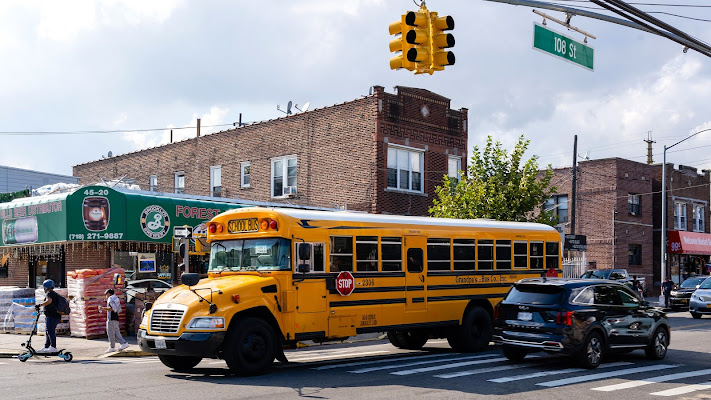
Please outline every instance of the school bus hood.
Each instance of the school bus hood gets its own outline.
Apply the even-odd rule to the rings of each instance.
[[[180,285],[169,290],[164,293],[156,300],[155,304],[174,303],[183,304],[189,306],[199,302],[200,298],[192,291],[196,291],[199,295],[209,301],[211,300],[210,295],[212,290],[212,301],[216,303],[232,302],[232,294],[238,294],[245,295],[250,292],[257,291],[261,293],[260,289],[266,286],[274,285],[278,285],[277,280],[270,276],[250,275],[233,275],[216,278],[203,279],[197,284],[189,288],[185,285]],[[221,290],[222,294],[218,294]]]

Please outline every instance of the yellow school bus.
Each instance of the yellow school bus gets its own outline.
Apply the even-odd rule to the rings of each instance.
[[[158,354],[164,365],[177,370],[190,370],[204,358],[221,358],[237,374],[257,374],[266,371],[276,359],[286,362],[283,350],[303,340],[320,342],[338,340],[364,333],[385,331],[392,345],[406,349],[419,349],[431,338],[446,338],[454,351],[469,352],[481,350],[491,342],[493,309],[514,282],[527,277],[539,277],[551,268],[561,269],[560,234],[552,227],[540,224],[483,220],[464,220],[291,209],[241,208],[220,214],[208,223],[208,241],[211,247],[208,278],[200,280],[196,273],[181,276],[183,284],[163,294],[143,316],[137,339],[142,350]]]

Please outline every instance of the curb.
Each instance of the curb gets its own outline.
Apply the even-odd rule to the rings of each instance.
[[[128,358],[129,357],[143,357],[154,356],[157,354],[145,352],[140,350],[124,350],[111,353],[103,354],[96,358],[110,358],[114,357],[119,358],[124,357]]]
[[[0,352],[0,358],[12,358],[16,357],[21,353],[19,352],[15,352],[11,353],[7,352]]]

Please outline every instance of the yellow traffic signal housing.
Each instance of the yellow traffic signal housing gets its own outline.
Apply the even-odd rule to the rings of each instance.
[[[402,15],[400,21],[393,22],[389,26],[389,31],[390,35],[396,35],[395,38],[390,41],[389,46],[390,51],[396,53],[396,56],[390,59],[390,69],[397,69],[404,68],[411,71],[414,70],[415,65],[406,59],[407,52],[412,46],[406,42],[405,36],[402,29],[406,27],[406,15]]]
[[[450,16],[437,17],[437,13],[431,13],[432,29],[431,33],[432,49],[432,63],[431,67],[435,70],[443,70],[445,66],[454,65],[455,61],[455,57],[453,52],[445,50],[454,46],[455,40],[452,34],[443,32],[454,29],[454,19]]]
[[[405,42],[410,46],[405,56],[409,62],[415,63],[415,69],[419,71],[429,66],[430,50],[431,46],[430,39],[431,38],[430,31],[429,14],[424,10],[426,12],[408,12],[405,16],[405,22],[408,30],[402,34],[405,36]]]

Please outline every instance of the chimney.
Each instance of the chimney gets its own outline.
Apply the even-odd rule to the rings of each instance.
[[[199,117],[197,120],[197,137],[200,137],[201,119]]]

